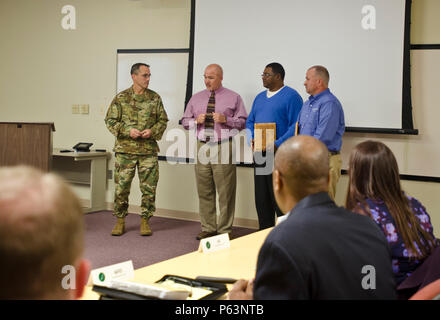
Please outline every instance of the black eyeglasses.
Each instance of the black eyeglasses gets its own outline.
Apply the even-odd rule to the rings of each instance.
[[[275,75],[273,74],[268,73],[264,73],[260,75],[262,76],[260,77],[269,77]]]

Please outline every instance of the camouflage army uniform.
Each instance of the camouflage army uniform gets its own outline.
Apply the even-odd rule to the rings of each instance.
[[[143,94],[135,94],[132,87],[119,93],[113,100],[107,112],[105,119],[106,126],[116,138],[114,150],[115,154],[115,184],[114,215],[119,218],[123,218],[127,215],[129,195],[132,181],[137,167],[142,197],[141,207],[142,211],[142,217],[149,218],[155,213],[155,200],[156,188],[159,177],[158,159],[157,154],[159,150],[157,142],[162,136],[167,126],[168,118],[160,97],[156,92],[147,88]],[[132,139],[129,134],[132,127],[141,131],[151,128],[151,137],[146,139],[142,138]]]

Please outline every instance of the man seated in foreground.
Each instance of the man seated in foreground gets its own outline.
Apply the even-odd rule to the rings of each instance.
[[[310,136],[298,136],[289,139],[281,145],[276,154],[273,175],[273,184],[276,201],[280,209],[289,216],[271,231],[260,250],[257,265],[255,281],[239,280],[229,294],[228,299],[395,299],[396,295],[389,248],[385,238],[377,226],[367,217],[358,215],[336,206],[328,194],[329,170],[328,150],[322,142]]]
[[[81,297],[86,283],[90,267],[89,262],[83,259],[84,239],[83,212],[78,199],[68,185],[55,175],[45,173],[33,168],[21,166],[0,168],[0,299],[73,299]]]

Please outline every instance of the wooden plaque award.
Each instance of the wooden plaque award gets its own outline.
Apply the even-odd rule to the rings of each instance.
[[[260,152],[273,147],[276,139],[276,123],[254,123],[254,151]]]

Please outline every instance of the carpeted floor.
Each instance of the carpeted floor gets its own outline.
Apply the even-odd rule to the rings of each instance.
[[[169,218],[153,217],[150,220],[150,225],[153,232],[152,236],[146,237],[140,236],[139,232],[141,217],[136,214],[129,214],[126,219],[126,231],[122,236],[116,237],[111,235],[111,230],[116,222],[116,218],[112,216],[112,211],[102,211],[85,215],[85,256],[92,264],[92,269],[110,265],[128,260],[132,260],[135,269],[139,268],[165,260],[197,250],[199,245],[196,235],[201,231],[199,222],[187,221]],[[244,228],[234,227],[232,233],[232,239],[237,238],[251,233],[257,230]]]

